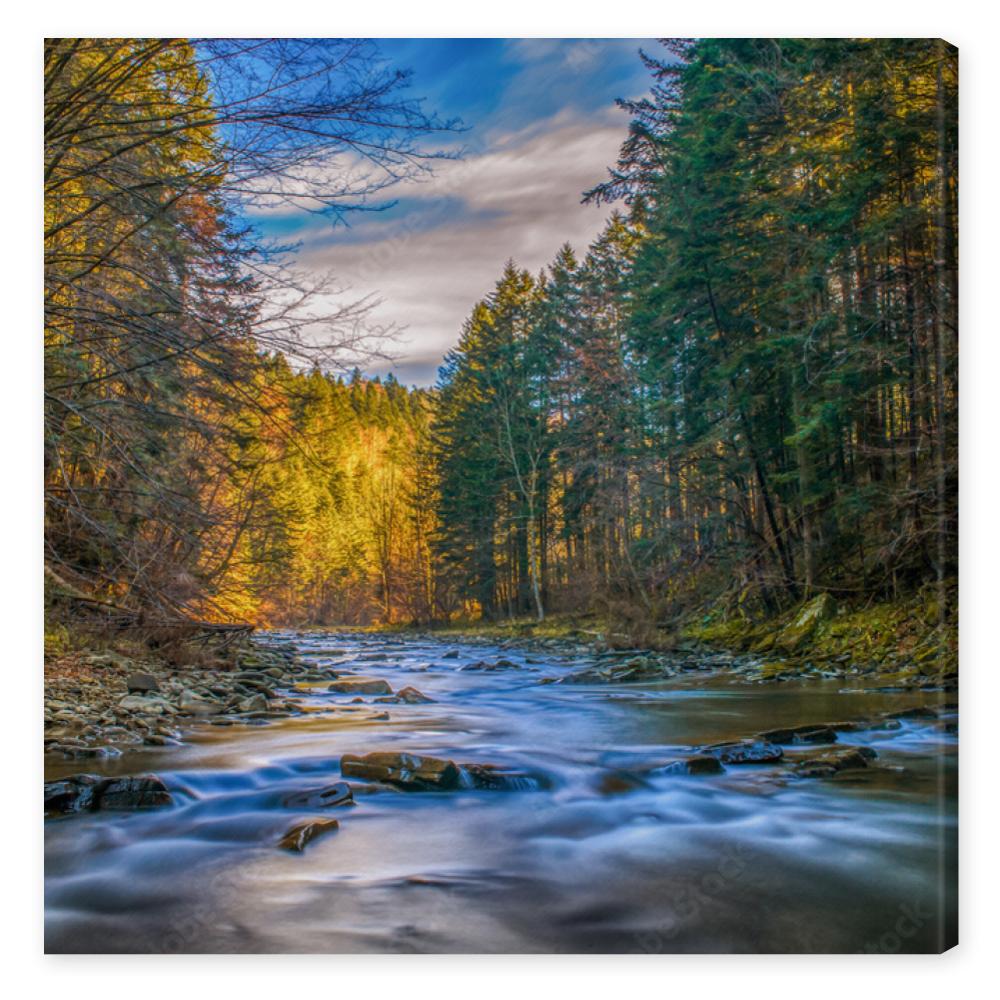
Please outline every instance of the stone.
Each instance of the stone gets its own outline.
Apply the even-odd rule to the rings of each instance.
[[[755,741],[741,741],[719,744],[704,748],[700,753],[716,758],[720,763],[730,765],[776,762],[782,760],[784,755],[780,746],[766,741],[757,740]]]
[[[259,693],[239,702],[238,708],[242,712],[261,712],[268,710],[268,701],[265,695]]]
[[[294,852],[302,852],[308,843],[320,836],[334,831],[339,828],[339,822],[335,819],[324,818],[305,821],[296,824],[287,830],[278,843],[279,848]]]
[[[695,756],[672,762],[656,769],[652,773],[660,775],[689,775],[693,776],[724,773],[725,769],[717,757],[706,754]]]
[[[837,735],[833,728],[827,725],[800,725],[800,726],[783,729],[778,729],[758,734],[758,739],[768,742],[782,744],[811,743],[831,743],[837,741]]]
[[[442,659],[457,659],[460,655],[460,651],[457,649],[451,649],[442,654]]]
[[[77,774],[64,779],[44,783],[44,810],[46,815],[57,815],[89,810],[95,806],[94,790],[103,781],[97,775]]]
[[[46,753],[58,753],[67,758],[73,759],[96,758],[106,758],[117,757],[121,755],[121,751],[113,747],[101,746],[75,745],[67,743],[53,743],[46,747]]]
[[[130,694],[155,692],[160,690],[156,678],[150,674],[146,673],[136,673],[129,676],[126,680],[126,685],[127,689]]]
[[[429,790],[453,790],[459,786],[460,770],[453,761],[404,753],[388,752],[375,752],[362,756],[344,755],[341,761],[341,772],[343,776],[387,783],[408,791]]]
[[[154,774],[116,778],[103,778],[89,774],[77,774],[61,780],[46,783],[44,787],[45,815],[55,815],[102,809],[113,810],[129,810],[161,807],[172,804],[172,797],[161,779]]]
[[[164,783],[157,775],[148,774],[132,777],[110,779],[99,792],[98,807],[103,810],[127,810],[153,808],[171,805],[173,800]]]
[[[350,786],[345,782],[338,782],[326,787],[289,794],[282,799],[282,805],[287,808],[330,808],[353,804],[353,794]]]
[[[937,712],[930,708],[925,706],[919,706],[912,708],[886,713],[885,718],[893,720],[914,719],[938,719]]]
[[[837,611],[836,600],[827,593],[822,593],[805,604],[792,622],[779,632],[775,640],[775,647],[787,653],[795,653],[811,638],[820,624],[834,617]]]
[[[356,694],[392,695],[392,689],[388,682],[383,679],[364,677],[342,678],[328,685],[327,690],[335,693]]]
[[[502,791],[535,791],[549,786],[549,782],[545,777],[492,764],[465,763],[460,765],[460,784],[465,787],[471,787],[479,790]]]
[[[218,714],[222,711],[222,706],[211,700],[202,697],[189,689],[185,689],[181,694],[178,703],[181,710],[195,715],[204,716]]]
[[[134,694],[130,694],[121,698],[118,704],[120,708],[130,711],[136,711],[153,715],[163,715],[174,708],[164,698],[156,696],[150,697]]]
[[[868,761],[877,757],[876,751],[869,747],[846,747],[841,749],[828,752],[814,758],[798,762],[795,766],[795,770],[798,775],[804,777],[829,777],[841,771],[862,769],[868,767]]]
[[[874,720],[866,719],[852,721],[827,723],[828,727],[837,732],[882,731],[899,730],[902,725],[898,720],[892,719]]]
[[[404,703],[410,704],[433,703],[435,700],[425,695],[417,689],[411,686],[408,686],[401,689],[397,692],[397,696],[400,701]]]

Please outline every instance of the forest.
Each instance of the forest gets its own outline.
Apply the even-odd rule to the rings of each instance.
[[[246,220],[247,207],[294,203],[335,219],[452,155],[443,141],[455,129],[406,96],[406,74],[383,67],[367,42],[53,39],[45,47],[45,561],[47,614],[54,620],[203,621],[261,624],[406,624],[588,613],[665,625],[713,610],[768,617],[823,592],[849,604],[930,592],[939,626],[954,621],[957,567],[958,347],[958,52],[942,40],[668,39],[658,54],[642,54],[651,79],[645,99],[620,102],[630,118],[617,163],[581,197],[609,209],[607,227],[589,248],[567,246],[537,275],[510,260],[473,309],[431,390],[352,373],[344,360],[370,349],[365,302],[321,313],[289,247],[266,243]]]

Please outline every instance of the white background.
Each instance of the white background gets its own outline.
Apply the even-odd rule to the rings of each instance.
[[[0,855],[2,979],[12,997],[39,990],[68,997],[196,998],[220,993],[228,1000],[402,997],[533,998],[624,1000],[625,996],[783,1000],[954,998],[979,995],[997,978],[998,773],[1000,769],[1000,609],[996,528],[1000,498],[998,432],[998,259],[998,35],[986,4],[959,0],[826,0],[820,3],[734,0],[545,3],[531,0],[476,5],[469,0],[389,0],[258,3],[211,0],[31,2],[13,0],[4,11],[2,135],[3,211],[0,270],[5,301],[0,317],[0,439],[4,446],[0,525],[0,791],[3,850]],[[962,687],[961,944],[946,956],[782,957],[696,956],[566,957],[334,956],[77,957],[43,956],[41,760],[42,488],[41,42],[44,36],[95,35],[519,36],[942,36],[960,47],[962,361],[961,366],[961,653]]]

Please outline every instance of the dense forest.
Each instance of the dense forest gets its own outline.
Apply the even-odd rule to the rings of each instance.
[[[652,80],[648,97],[622,105],[632,118],[617,164],[585,197],[613,212],[602,234],[580,254],[567,244],[539,275],[510,262],[471,313],[432,390],[336,374],[335,361],[364,344],[364,304],[318,318],[286,249],[261,245],[240,212],[255,200],[301,200],[335,215],[434,161],[424,139],[448,128],[399,95],[404,78],[382,67],[363,43],[58,40],[46,45],[46,76],[46,572],[51,608],[78,615],[83,604],[109,614],[257,622],[422,622],[584,610],[665,623],[713,607],[770,615],[822,591],[844,600],[889,599],[933,586],[939,622],[950,616],[957,565],[957,52],[941,40],[728,40],[669,41],[660,56],[643,55]],[[329,163],[360,149],[372,172],[329,176]]]

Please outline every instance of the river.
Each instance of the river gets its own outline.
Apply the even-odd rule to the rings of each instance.
[[[353,702],[318,685],[298,694],[305,713],[259,726],[193,726],[180,747],[149,747],[85,769],[104,774],[156,772],[172,791],[174,807],[133,813],[98,812],[46,820],[46,947],[48,952],[920,952],[941,950],[957,937],[957,738],[942,693],[886,693],[846,689],[843,679],[756,685],[694,672],[657,684],[573,685],[550,682],[589,664],[582,654],[377,633],[265,633],[263,642],[293,643],[313,663],[386,679],[396,689],[414,685],[433,702],[360,706],[353,712],[323,710]],[[400,791],[353,781],[355,805],[327,811],[341,826],[296,855],[275,846],[289,825],[316,812],[281,804],[288,793],[338,781],[340,756],[377,750],[417,752],[462,762],[497,764],[538,776],[519,790]],[[791,725],[868,717],[921,704],[937,706],[940,719],[904,719],[897,730],[841,733],[839,742],[876,750],[871,766],[826,779],[798,777],[788,763],[729,766],[721,775],[676,775],[657,767],[700,746]],[[47,779],[82,770],[79,763],[47,763]],[[460,669],[500,658],[513,666],[489,671]],[[816,752],[787,747],[789,758]]]

